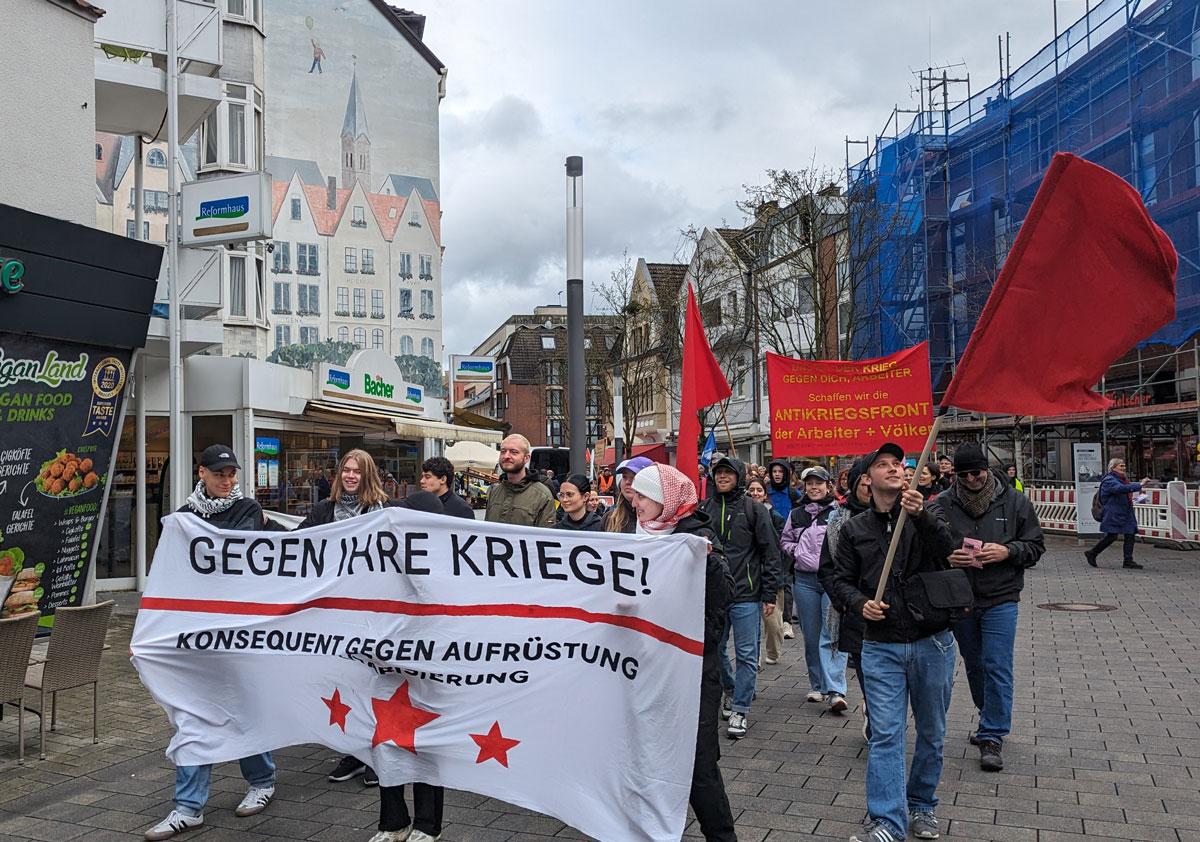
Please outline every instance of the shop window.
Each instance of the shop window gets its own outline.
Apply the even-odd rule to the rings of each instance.
[[[315,344],[319,343],[319,332],[317,327],[302,327],[299,328],[300,342],[303,344]]]
[[[291,220],[296,221],[301,220],[301,199],[297,197],[292,197],[290,200]]]
[[[423,280],[433,280],[432,267],[432,256],[423,254],[420,257],[420,271],[419,278]]]
[[[291,339],[290,326],[286,325],[278,325],[275,329],[275,344],[276,348],[281,348],[291,344]]]
[[[272,312],[275,314],[291,314],[290,292],[291,286],[289,282],[274,282],[274,304]]]
[[[338,341],[344,343],[349,342],[349,329],[345,326],[341,326],[338,330]]]
[[[319,285],[302,283],[298,285],[299,294],[298,301],[298,314],[304,316],[313,316],[320,315],[319,294]]]
[[[421,314],[421,319],[434,319],[434,314],[433,310],[434,296],[432,289],[422,289],[420,292]]]
[[[402,335],[400,339],[400,355],[413,355],[414,349],[414,345],[412,337],[408,335]]]
[[[259,166],[263,144],[263,100],[261,92],[252,86],[230,83],[225,85],[224,99],[202,124],[200,146],[202,151],[200,171],[225,169],[254,170]],[[257,4],[257,0],[242,0],[246,5]]]
[[[371,318],[377,319],[381,319],[385,318],[384,307],[384,294],[382,290],[371,290]]]
[[[353,306],[352,315],[357,318],[367,318],[366,303],[366,290],[363,288],[354,288],[353,293]]]
[[[372,342],[371,347],[374,349],[382,349],[384,345],[384,332],[381,328],[372,329]]]
[[[349,287],[338,287],[336,294],[336,302],[335,315],[342,316],[349,316]]]
[[[166,157],[162,150],[158,149],[151,149],[147,155],[146,160],[147,167],[160,168],[165,169],[167,165],[166,161]]]
[[[353,247],[345,247],[344,270],[348,273],[357,273],[358,269],[357,258],[357,249]]]
[[[297,261],[296,270],[298,274],[311,275],[315,276],[319,274],[319,268],[318,245],[314,243],[297,243]]]
[[[276,273],[287,273],[291,272],[290,248],[290,242],[286,241],[274,241],[272,253],[272,270]]]
[[[421,354],[426,357],[433,359],[435,358],[435,352],[433,340],[428,337],[423,337],[421,343]]]
[[[403,279],[410,279],[413,277],[412,272],[411,259],[412,255],[409,253],[401,253],[399,256],[399,276]]]
[[[375,274],[373,249],[363,248],[361,251],[361,272],[365,274]]]
[[[402,318],[410,319],[414,318],[412,300],[412,289],[399,288],[398,292],[399,308],[398,316]]]
[[[366,329],[360,327],[354,329],[353,333],[354,339],[354,343],[360,350],[366,347]]]
[[[363,206],[354,206],[352,212],[351,227],[366,228],[365,210]]]

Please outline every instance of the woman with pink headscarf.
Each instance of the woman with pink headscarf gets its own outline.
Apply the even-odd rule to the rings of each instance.
[[[705,538],[709,543],[706,565],[705,618],[704,647],[697,743],[690,801],[705,839],[709,842],[737,842],[733,819],[718,763],[719,757],[718,717],[721,695],[718,647],[728,605],[733,593],[733,584],[718,537],[710,527],[708,515],[698,510],[698,499],[694,482],[670,465],[654,464],[638,471],[632,481],[632,505],[637,517],[636,534],[654,535],[691,534]]]

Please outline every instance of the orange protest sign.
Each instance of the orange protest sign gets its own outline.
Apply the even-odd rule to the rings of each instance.
[[[817,361],[793,359],[767,352],[766,357],[770,407],[772,451],[773,457],[798,456],[814,457],[868,452],[886,441],[896,442],[907,451],[920,452],[933,422],[933,412],[927,343],[923,343],[890,356],[870,360],[848,361]]]

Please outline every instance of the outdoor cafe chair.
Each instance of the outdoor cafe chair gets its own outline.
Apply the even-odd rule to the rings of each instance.
[[[46,696],[51,695],[51,731],[56,729],[58,692],[89,685],[93,686],[93,741],[98,744],[98,673],[105,637],[114,604],[112,600],[84,607],[62,607],[55,609],[54,626],[50,635],[45,661],[29,666],[25,679],[26,687],[40,692],[39,714],[40,720],[40,758],[45,759],[46,722],[45,718]]]
[[[39,617],[34,611],[23,616],[0,620],[0,719],[5,704],[17,705],[18,763],[24,764],[24,699],[26,675]]]

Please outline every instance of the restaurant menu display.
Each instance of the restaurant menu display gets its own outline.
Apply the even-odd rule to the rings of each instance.
[[[51,625],[55,608],[81,604],[86,578],[99,532],[98,528],[119,430],[131,353],[84,345],[0,332],[0,618],[39,612],[42,625]]]

